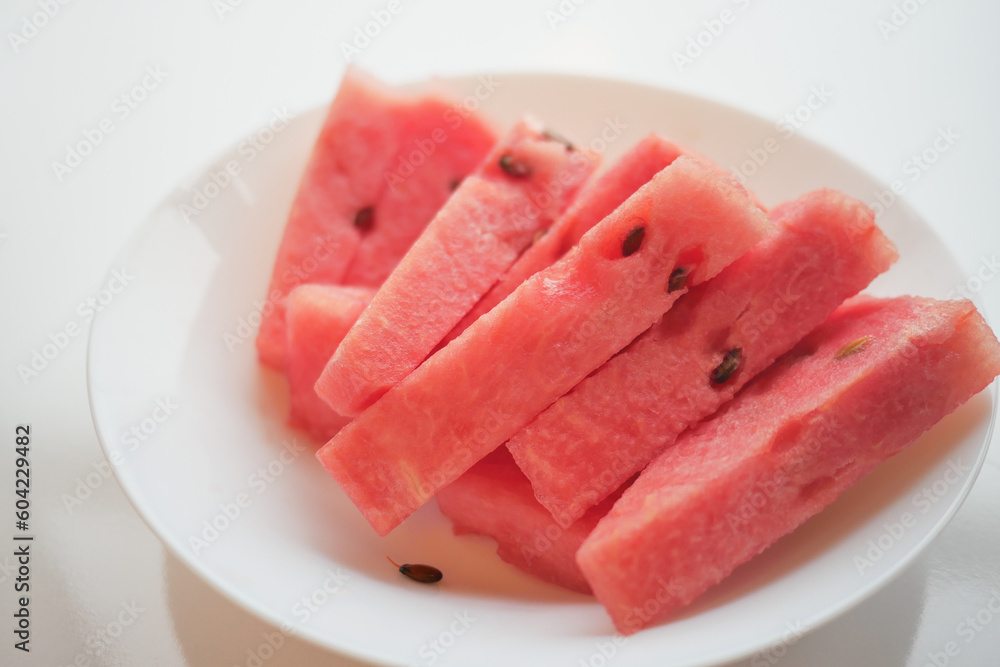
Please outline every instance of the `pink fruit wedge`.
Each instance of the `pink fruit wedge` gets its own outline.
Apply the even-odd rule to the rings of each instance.
[[[860,297],[848,303],[711,418],[686,433],[647,467],[579,549],[577,560],[599,601],[606,607],[617,629],[626,635],[664,619],[835,500],[846,489],[983,388],[1000,372],[1000,344],[971,302],[907,297],[880,300]]]
[[[286,372],[290,389],[290,407],[289,424],[307,431],[317,440],[326,442],[351,420],[340,415],[328,407],[315,393],[313,385],[340,342],[371,300],[374,290],[368,288],[307,284],[295,288],[286,298]]]
[[[859,292],[898,258],[893,245],[875,225],[873,213],[862,203],[835,191],[819,190],[778,208],[772,216],[780,230],[747,252],[714,279],[690,291],[653,328],[544,411],[506,444],[527,476],[540,502],[563,521],[573,521],[617,488],[673,442],[689,426],[711,414],[747,382],[827,318],[847,298]]]
[[[597,166],[596,156],[588,156],[549,137],[535,121],[527,119],[518,123],[493,151],[477,172],[465,179],[382,286],[369,307],[343,341],[316,386],[317,392],[332,407],[343,415],[357,415],[416,368],[517,259],[538,232],[547,229],[573,199],[577,191]]]
[[[442,342],[446,343],[456,337],[483,314],[489,311],[516,289],[527,278],[552,264],[568,251],[588,231],[616,208],[640,187],[685,151],[655,133],[647,136],[628,151],[609,169],[586,185],[566,212],[539,238],[523,253],[508,271],[455,327]]]
[[[536,577],[580,593],[590,594],[590,588],[575,562],[576,551],[616,499],[614,495],[589,511],[579,520],[570,525],[560,525],[534,498],[530,484],[518,468],[505,448],[500,447],[438,493],[436,499],[443,514],[451,520],[456,535],[472,533],[490,537],[497,541],[497,552],[501,559]]]
[[[684,155],[663,170],[581,239],[580,243],[560,261],[521,284],[516,291],[403,380],[317,452],[319,458],[380,535],[384,535],[472,465],[522,428],[527,422],[654,323],[685,290],[670,279],[685,271],[691,286],[709,279],[771,231],[771,223],[734,179]]]
[[[279,370],[284,364],[285,295],[302,283],[351,284],[377,288],[452,192],[452,184],[474,170],[496,141],[495,132],[485,119],[454,104],[438,91],[412,97],[402,96],[352,67],[346,72],[337,95],[332,102],[301,181],[287,221],[266,297],[272,307],[267,309],[256,341],[261,362]]]

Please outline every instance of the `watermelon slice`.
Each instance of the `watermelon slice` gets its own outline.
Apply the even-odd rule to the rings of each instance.
[[[377,288],[449,196],[454,182],[472,171],[495,143],[496,133],[484,118],[452,104],[444,95],[436,91],[415,97],[402,96],[352,67],[347,70],[318,137],[290,212],[273,270],[267,297],[269,305],[257,338],[258,355],[264,364],[280,369],[284,364],[285,316],[284,297],[296,286],[303,283],[352,284]]]
[[[771,216],[779,225],[779,232],[761,242],[714,279],[690,291],[657,325],[551,406],[507,443],[542,504],[563,521],[572,521],[609,494],[672,443],[683,430],[714,412],[748,381],[826,319],[843,300],[859,292],[898,258],[892,244],[875,225],[873,213],[862,203],[835,191],[819,190],[775,210]],[[722,383],[709,380],[734,349],[739,351],[738,365]]]
[[[848,303],[706,422],[685,433],[641,474],[580,548],[576,559],[599,600],[607,609],[619,631],[627,635],[667,617],[832,502],[880,462],[896,453],[987,385],[1000,371],[1000,344],[972,303],[908,297],[880,300],[861,297]]]
[[[580,593],[590,594],[590,588],[574,560],[576,552],[602,516],[608,512],[617,496],[613,495],[604,502],[592,508],[579,520],[570,525],[558,524],[548,511],[535,500],[530,484],[505,448],[499,447],[456,480],[441,490],[436,497],[440,509],[451,521],[456,535],[471,533],[488,536],[497,541],[497,552],[501,559],[536,577]]]
[[[523,253],[508,271],[455,327],[444,340],[443,344],[455,338],[473,322],[498,304],[518,287],[527,278],[554,263],[580,240],[582,236],[623,202],[641,186],[686,151],[654,133],[647,136],[628,151],[608,170],[586,185],[568,210],[539,238]]]
[[[580,243],[560,261],[521,284],[516,291],[403,380],[317,452],[320,459],[381,536],[385,534],[461,474],[654,323],[685,290],[676,278],[683,272],[691,286],[709,279],[771,231],[771,223],[733,178],[684,155],[663,170],[581,239]]]
[[[518,123],[475,174],[465,180],[379,290],[370,307],[344,340],[316,385],[317,393],[342,415],[357,415],[416,368],[532,242],[534,235],[548,228],[569,204],[580,187],[597,166],[596,157],[583,154],[548,136],[536,122],[527,118]]]
[[[289,424],[307,431],[315,438],[324,442],[332,437],[350,420],[329,408],[315,393],[314,384],[328,361],[347,332],[367,306],[374,294],[374,290],[367,288],[309,284],[297,286],[286,298],[286,372],[290,389],[290,409]]]

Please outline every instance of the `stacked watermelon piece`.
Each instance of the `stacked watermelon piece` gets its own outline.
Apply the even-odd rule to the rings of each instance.
[[[969,301],[944,302],[914,297],[875,299],[861,296],[844,305],[710,419],[685,432],[673,445],[650,463],[583,543],[575,559],[620,632],[626,635],[665,618],[835,500],[845,490],[992,381],[1000,371],[1000,344],[986,323]],[[652,613],[646,602],[652,598],[659,603]],[[747,505],[755,510],[747,521]]]
[[[314,386],[326,364],[348,332],[371,301],[375,291],[369,288],[316,284],[303,284],[291,291],[285,300],[287,353],[285,370],[289,385],[290,399],[289,423],[310,433],[316,440],[327,441],[351,420],[339,414],[322,401],[315,391]]]
[[[710,415],[756,375],[827,318],[842,301],[858,292],[896,260],[896,251],[875,224],[872,212],[859,202],[835,191],[816,191],[770,213],[779,230],[755,246],[714,279],[694,289],[625,350],[553,404],[506,443],[541,501],[553,514],[571,522],[615,490],[674,442],[685,429]],[[728,377],[711,379],[717,368],[731,360],[735,365]]]
[[[451,101],[442,90],[433,89],[417,95],[402,95],[353,67],[348,70],[327,113],[286,222],[267,294],[268,304],[256,342],[261,362],[280,371],[285,361],[285,298],[296,286],[307,283],[338,284],[378,288],[451,194],[455,184],[474,170],[497,140],[494,126],[486,118]]]
[[[452,521],[456,534],[473,533],[493,537],[498,542],[498,553],[502,559],[542,579],[577,592],[591,594],[591,588],[575,560],[575,554],[600,520],[607,514],[620,494],[616,493],[588,510],[583,517],[571,524],[561,524],[535,499],[531,484],[517,466],[507,449],[501,446],[488,455],[455,481],[440,491],[436,497],[440,509]]]
[[[319,394],[333,408],[346,415],[357,415],[420,365],[450,331],[528,249],[537,235],[547,232],[597,165],[597,157],[583,154],[550,137],[536,120],[526,118],[515,125],[474,173],[464,180],[386,280],[368,309],[345,338],[316,386]],[[372,355],[372,349],[388,350],[387,354]]]
[[[256,346],[261,363],[287,374],[291,397],[289,423],[326,441],[350,420],[321,401],[312,388],[329,359],[379,288],[463,180],[477,168],[497,141],[496,125],[480,113],[456,103],[445,88],[436,84],[417,94],[403,95],[352,66],[347,70],[326,115],[287,218],[272,272]]]
[[[632,633],[665,619],[835,500],[845,490],[1000,375],[1000,344],[972,303],[909,297],[878,299],[856,295],[898,258],[867,206],[840,192],[820,189],[767,211],[736,180],[706,159],[652,133],[601,172],[599,159],[526,116],[497,139],[488,120],[474,116],[423,165],[412,170],[402,193],[377,183],[409,145],[434,132],[432,115],[451,104],[438,94],[406,101],[352,70],[333,104],[289,219],[271,282],[276,308],[257,339],[262,361],[285,369],[291,386],[291,422],[325,442],[316,456],[380,535],[385,535],[434,497],[458,534],[476,532],[496,539],[500,558],[544,580],[598,598],[621,633]],[[304,277],[289,264],[336,239],[321,268]],[[765,483],[769,500],[748,519],[740,509]]]

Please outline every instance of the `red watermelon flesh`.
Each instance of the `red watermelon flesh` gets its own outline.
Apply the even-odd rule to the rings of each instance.
[[[472,533],[492,537],[497,543],[497,552],[501,559],[536,577],[580,593],[590,594],[590,588],[575,562],[576,551],[603,515],[607,513],[617,496],[613,495],[570,525],[557,523],[548,511],[535,500],[529,482],[520,471],[505,448],[500,447],[439,492],[436,499],[443,514],[451,520],[456,535]]]
[[[628,634],[666,618],[674,609],[689,602],[829,504],[880,462],[895,454],[985,386],[1000,372],[1000,344],[971,302],[907,297],[880,300],[860,297],[849,302],[710,419],[693,428],[650,464],[592,533],[577,554],[578,564],[619,631]],[[654,613],[644,606],[653,597],[660,603]]]
[[[338,349],[315,387],[320,396],[342,415],[357,415],[416,368],[528,247],[537,232],[548,228],[572,200],[577,192],[596,167],[598,160],[549,137],[534,120],[524,119],[499,143],[477,172],[465,179],[379,290],[372,303]]]
[[[679,266],[688,269],[690,286],[709,279],[771,231],[770,222],[733,178],[684,155],[663,170],[581,239],[580,243],[560,261],[521,284],[516,291],[394,387],[317,452],[320,459],[381,536],[385,534],[488,453],[519,431],[526,423],[653,324],[685,290],[668,291],[669,278]]]
[[[316,439],[324,442],[332,437],[350,420],[329,408],[315,393],[314,384],[328,361],[347,332],[367,306],[374,294],[374,290],[361,287],[303,284],[291,291],[286,300],[286,372],[290,389],[290,407],[289,424],[307,431]]]
[[[751,379],[823,321],[846,299],[863,289],[898,258],[895,249],[874,223],[874,214],[864,204],[835,191],[819,190],[779,208],[772,215],[780,230],[750,250],[711,281],[691,290],[650,330],[548,408],[506,444],[532,484],[539,501],[563,521],[573,521],[615,489],[671,444],[684,429],[713,413]],[[731,350],[740,350],[739,366],[722,384],[709,379]]]
[[[647,136],[628,151],[609,169],[586,185],[566,212],[539,238],[523,253],[508,271],[443,340],[444,344],[455,338],[473,322],[498,304],[518,287],[527,278],[554,263],[581,239],[583,235],[610,213],[657,173],[686,151],[654,133]]]
[[[461,107],[442,106],[439,101],[439,113],[410,114],[405,117],[404,138],[391,169],[384,177],[388,189],[380,204],[379,214],[383,220],[420,220],[418,224],[391,224],[379,226],[376,221],[359,246],[342,282],[346,284],[380,287],[465,176],[476,170],[499,138],[480,115]],[[439,95],[444,99],[448,92],[442,91]]]
[[[261,362],[280,370],[284,363],[285,296],[298,284],[315,283],[378,287],[451,193],[451,184],[474,170],[496,141],[496,133],[485,119],[458,106],[436,91],[414,97],[401,95],[352,67],[347,70],[318,137],[291,208],[273,270],[266,300],[274,307],[266,309],[256,343]],[[403,166],[422,150],[428,157],[405,178],[396,178]]]

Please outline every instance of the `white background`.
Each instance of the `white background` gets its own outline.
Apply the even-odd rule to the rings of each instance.
[[[272,629],[217,594],[168,554],[133,511],[113,479],[102,479],[87,500],[68,509],[64,501],[103,461],[89,414],[85,373],[86,331],[71,339],[37,376],[24,381],[16,370],[69,324],[86,325],[79,305],[101,291],[115,253],[145,216],[179,182],[267,121],[276,107],[297,113],[328,101],[346,64],[341,48],[384,2],[233,1],[177,0],[167,3],[84,0],[64,5],[36,31],[24,27],[46,2],[6,0],[0,10],[0,314],[0,453],[0,508],[12,502],[14,424],[32,424],[33,533],[31,655],[13,650],[11,555],[0,549],[0,665],[67,665],[130,603],[143,611],[90,665],[243,665]],[[362,51],[356,62],[391,83],[487,71],[550,71],[603,75],[684,90],[722,101],[775,121],[798,108],[818,85],[831,96],[804,124],[800,132],[831,147],[883,181],[903,180],[906,200],[932,225],[971,278],[1000,250],[1000,205],[995,197],[1000,113],[1000,5],[986,0],[797,2],[792,0],[681,2],[562,2],[567,20],[552,24],[560,1],[484,3],[401,1],[402,11]],[[966,642],[957,626],[1000,594],[1000,455],[995,443],[973,492],[949,527],[918,561],[868,602],[789,647],[781,665],[923,665],[953,640],[961,650],[947,664],[980,667],[995,664],[1000,651],[1000,616]],[[59,179],[51,166],[107,116],[114,128],[74,171]],[[265,665],[353,664],[290,638]],[[674,56],[727,7],[734,18],[688,65],[679,68]],[[958,134],[958,140],[916,179],[907,160],[929,147],[942,127]],[[142,81],[148,68],[161,69],[164,78],[125,118],[114,101]],[[989,320],[1000,314],[1000,281],[971,282]],[[0,509],[0,540],[12,530]],[[10,34],[30,35],[15,46]]]

